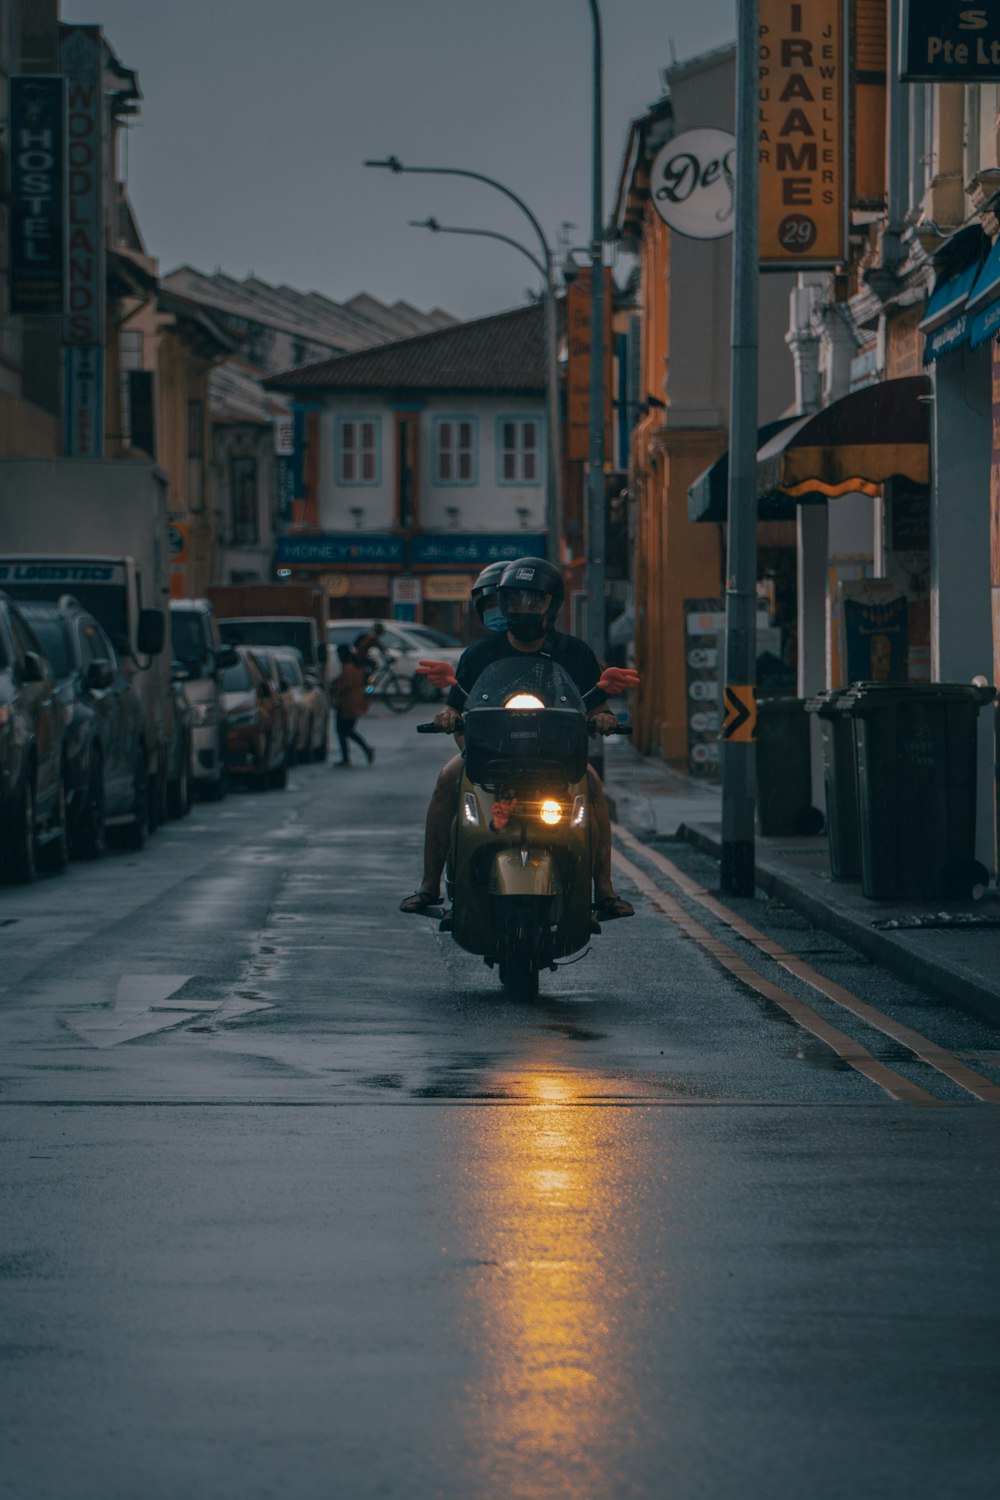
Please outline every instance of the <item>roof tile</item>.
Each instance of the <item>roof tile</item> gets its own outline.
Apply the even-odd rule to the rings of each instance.
[[[273,375],[264,384],[270,388],[283,391],[310,390],[436,389],[491,391],[544,391],[546,373],[544,307],[539,303],[433,331]]]

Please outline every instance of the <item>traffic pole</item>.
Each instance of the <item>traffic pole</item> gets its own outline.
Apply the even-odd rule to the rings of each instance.
[[[732,343],[723,724],[722,729],[722,833],[721,886],[726,894],[752,897],[755,890],[755,802],[756,514],[757,393],[759,238],[759,0],[738,0],[735,208],[733,258]]]
[[[605,287],[603,257],[604,232],[603,209],[603,44],[600,9],[597,0],[590,0],[593,39],[592,64],[592,171],[590,259],[591,273],[591,326],[587,500],[587,640],[602,665],[606,649],[605,557],[606,534],[605,429]],[[599,774],[604,775],[604,741],[596,739],[589,759]]]

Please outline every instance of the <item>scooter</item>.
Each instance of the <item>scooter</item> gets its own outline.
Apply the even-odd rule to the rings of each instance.
[[[592,808],[587,770],[589,734],[585,701],[565,671],[547,658],[534,656],[521,661],[509,657],[488,666],[469,692],[461,722],[465,740],[465,759],[445,883],[453,908],[441,925],[465,951],[481,955],[509,993],[525,1000],[537,996],[540,972],[585,948],[599,928],[591,916],[592,858]],[[419,733],[441,732],[434,723],[417,725]]]

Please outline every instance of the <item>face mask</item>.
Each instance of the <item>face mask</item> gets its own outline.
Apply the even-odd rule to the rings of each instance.
[[[506,616],[499,607],[495,606],[484,611],[483,622],[488,630],[497,633],[504,633],[507,627]]]
[[[512,636],[517,640],[527,643],[538,639],[545,634],[545,621],[543,616],[538,614],[514,615],[507,620],[507,628]]]

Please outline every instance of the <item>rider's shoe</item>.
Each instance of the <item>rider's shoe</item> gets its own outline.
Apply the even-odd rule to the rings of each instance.
[[[429,908],[436,908],[441,906],[441,898],[439,894],[431,894],[423,890],[418,890],[401,902],[399,910],[407,914],[426,914]]]

